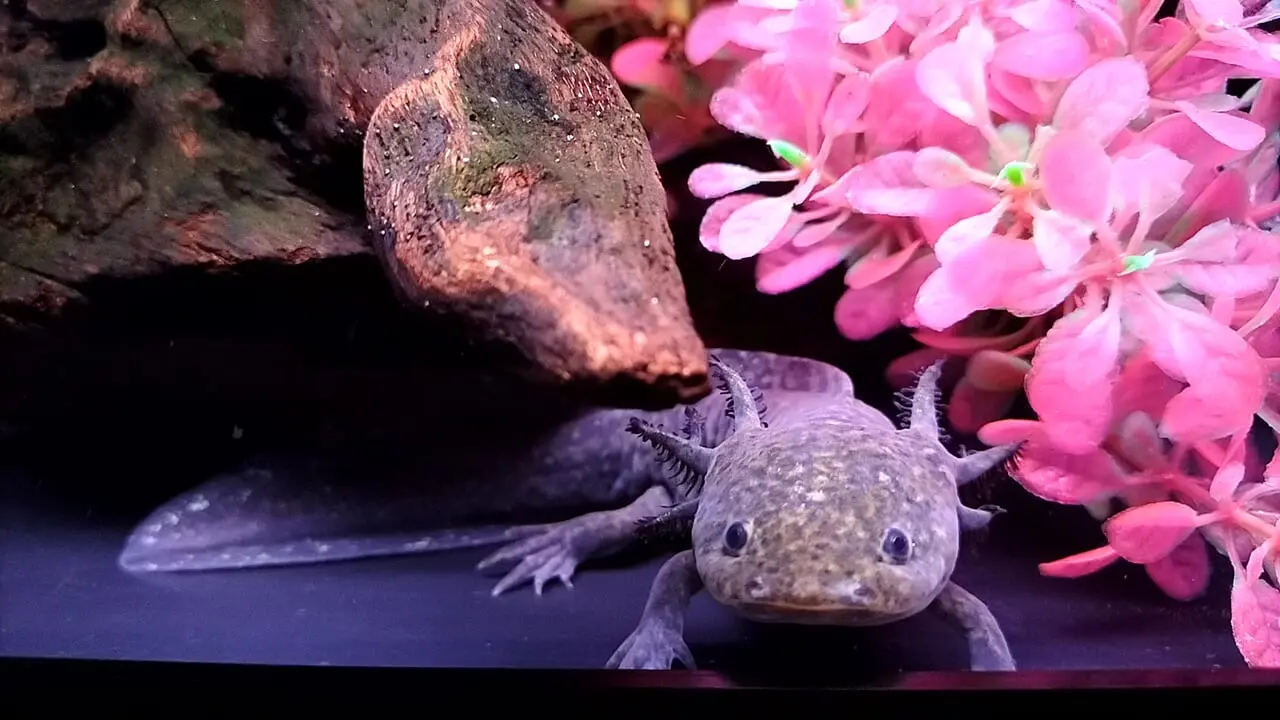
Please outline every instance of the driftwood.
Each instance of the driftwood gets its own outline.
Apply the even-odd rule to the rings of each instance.
[[[10,332],[53,327],[69,308],[93,303],[103,282],[162,276],[176,271],[235,272],[265,264],[299,266],[375,252],[397,294],[410,305],[458,316],[480,335],[516,349],[518,370],[547,385],[629,389],[628,401],[658,406],[707,393],[705,350],[693,327],[675,260],[662,191],[641,125],[607,71],[528,0],[28,0],[0,7],[0,319]]]

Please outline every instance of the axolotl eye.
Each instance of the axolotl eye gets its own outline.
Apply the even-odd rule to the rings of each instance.
[[[912,552],[912,543],[909,537],[901,530],[897,528],[890,528],[886,533],[882,542],[881,551],[883,555],[887,560],[896,564],[903,564],[909,560]]]
[[[723,544],[725,552],[730,555],[736,555],[744,549],[749,539],[749,532],[745,524],[741,522],[734,522],[726,528],[723,539]]]

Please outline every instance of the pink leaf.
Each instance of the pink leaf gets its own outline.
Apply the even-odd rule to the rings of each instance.
[[[989,80],[989,103],[994,114],[1006,118],[1021,125],[1034,123],[1037,118],[1047,115],[1049,108],[1045,98],[1041,93],[1041,82],[1000,70],[992,70]]]
[[[705,63],[730,44],[738,29],[744,25],[748,27],[769,15],[770,10],[731,3],[722,3],[707,6],[697,13],[686,31],[684,52],[687,60],[695,66]]]
[[[1175,250],[1166,254],[1161,259],[1172,265],[1172,270],[1187,288],[1194,292],[1215,297],[1246,297],[1270,288],[1280,274],[1280,262],[1276,262],[1272,253],[1251,253],[1245,258],[1238,250],[1239,231],[1229,220],[1220,220],[1206,226]]]
[[[964,159],[948,150],[937,147],[927,147],[920,150],[916,155],[913,162],[913,170],[917,178],[926,185],[932,187],[952,187],[967,184],[973,172]]]
[[[1208,586],[1211,575],[1211,567],[1205,540],[1198,534],[1191,534],[1167,556],[1144,566],[1149,577],[1170,598],[1185,602],[1203,595]]]
[[[1186,0],[1184,5],[1189,17],[1197,25],[1204,27],[1220,24],[1226,27],[1234,27],[1240,25],[1243,20],[1244,12],[1240,0]]]
[[[899,306],[902,324],[908,327],[919,327],[914,308],[916,296],[928,276],[938,268],[938,261],[933,255],[928,253],[919,255],[892,277],[897,287],[896,299]]]
[[[1131,56],[1103,59],[1086,69],[1070,83],[1059,102],[1052,124],[1060,131],[1073,130],[1083,132],[1104,146],[1108,145],[1127,125],[1147,110],[1149,88],[1146,68],[1141,61]]]
[[[828,190],[843,194],[850,207],[862,213],[908,217],[933,215],[948,211],[957,195],[949,190],[924,187],[913,172],[914,152],[899,151],[880,156],[854,167]]]
[[[805,109],[812,108],[821,109],[821,105],[826,101],[836,80],[836,75],[832,68],[832,58],[839,50],[838,38],[833,31],[840,19],[840,10],[837,4],[824,0],[802,0],[792,6],[789,16],[790,25],[780,37],[784,73],[790,82],[792,91],[800,98]]]
[[[1016,393],[1022,389],[1031,365],[1025,360],[1015,355],[996,350],[985,349],[972,354],[966,365],[965,377],[977,388],[994,392]]]
[[[1259,547],[1250,558],[1249,568],[1242,570],[1237,565],[1231,593],[1231,624],[1235,641],[1244,659],[1251,667],[1280,668],[1280,592],[1261,578],[1261,551],[1272,549],[1272,543],[1268,542]]]
[[[1051,31],[1063,31],[1075,28],[1080,18],[1071,3],[1063,0],[1028,0],[1013,7],[1009,16],[1017,23],[1028,30]]]
[[[1245,463],[1241,461],[1231,461],[1223,464],[1215,474],[1210,485],[1210,495],[1214,500],[1224,501],[1232,498],[1245,477]]]
[[[961,326],[954,326],[941,331],[936,331],[921,329],[913,333],[913,338],[922,344],[959,356],[967,356],[984,349],[1000,346],[1006,338],[981,335],[964,335],[965,328]]]
[[[1175,152],[1178,157],[1199,167],[1210,167],[1226,164],[1243,156],[1244,152],[1232,148],[1222,143],[1196,124],[1184,113],[1173,113],[1157,119],[1139,133],[1140,142],[1164,146]]]
[[[1025,267],[1018,281],[1009,283],[1001,295],[1001,305],[1011,314],[1021,317],[1036,317],[1044,314],[1059,306],[1078,285],[1079,281],[1074,271],[1053,271],[1030,267]],[[1030,256],[1038,266],[1040,262],[1032,245]]]
[[[1183,285],[1193,292],[1209,296],[1222,298],[1229,297],[1242,298],[1271,288],[1280,273],[1280,268],[1274,264],[1256,265],[1241,263],[1224,264],[1186,263],[1178,265],[1175,272]]]
[[[872,86],[870,76],[865,73],[855,72],[844,77],[836,86],[827,102],[824,114],[823,129],[828,136],[834,137],[859,131],[861,125],[860,121],[870,101]]]
[[[1118,372],[1121,332],[1118,310],[1113,301],[1104,311],[1092,306],[1083,307],[1058,320],[1037,347],[1026,382],[1028,399],[1043,423],[1048,438],[1054,446],[1068,453],[1083,453],[1096,448],[1107,436],[1112,417],[1112,387]]]
[[[1084,222],[1054,210],[1033,210],[1032,240],[1041,261],[1047,270],[1065,271],[1075,267],[1088,252],[1092,243],[1092,228]]]
[[[643,37],[625,43],[615,51],[610,60],[611,70],[620,83],[652,92],[674,99],[681,99],[684,95],[684,82],[682,74],[666,61],[667,45],[665,41],[657,38]]]
[[[707,108],[712,117],[723,126],[738,133],[764,139],[780,138],[794,141],[803,137],[803,112],[779,114],[774,108],[803,105],[786,77],[786,66],[781,62],[758,58],[740,69],[731,83],[714,92]]]
[[[913,259],[922,241],[917,239],[903,248],[887,256],[882,253],[875,255],[869,254],[851,266],[845,276],[845,284],[852,289],[861,289],[872,285],[896,274]]]
[[[699,238],[702,245],[711,252],[720,252],[720,239],[721,231],[725,221],[740,208],[765,198],[766,196],[744,193],[723,198],[715,202],[706,210],[701,221],[699,231]]]
[[[1202,109],[1189,102],[1177,102],[1177,107],[1193,122],[1216,141],[1234,150],[1248,152],[1254,149],[1266,137],[1266,129],[1245,117],[1225,112],[1215,112]]]
[[[1189,382],[1190,386],[1172,398],[1165,409],[1161,424],[1162,435],[1179,442],[1214,440],[1231,435],[1250,426],[1266,395],[1268,376],[1265,364],[1253,348],[1239,334],[1209,317],[1163,302],[1155,302],[1140,294],[1127,295],[1125,310],[1130,330],[1145,343],[1157,365],[1169,376]]]
[[[765,253],[758,258],[755,269],[757,290],[766,294],[776,294],[786,292],[807,284],[838,265],[848,255],[850,248],[842,242],[824,242],[805,248],[797,248],[793,243]]]
[[[845,245],[854,245],[860,237],[858,233],[844,231],[849,229],[845,226],[849,219],[847,213],[840,213],[835,217],[825,221],[807,222],[796,232],[790,243],[797,248],[802,249],[824,242],[838,231]]]
[[[1062,504],[1078,505],[1102,499],[1112,495],[1123,486],[1124,476],[1120,467],[1112,456],[1103,450],[1095,450],[1082,454],[1069,454],[1056,450],[1045,441],[1033,435],[1018,455],[1012,476],[1027,490],[1043,499]],[[994,434],[984,429],[984,437]]]
[[[880,38],[891,28],[897,16],[897,7],[891,3],[883,2],[871,6],[864,16],[857,20],[844,26],[839,33],[839,39],[843,42],[849,44],[864,44]]]
[[[945,330],[977,311],[997,307],[1003,295],[1023,281],[1024,277],[1038,268],[1039,261],[1032,246],[1020,240],[993,235],[967,246],[948,260],[924,282],[916,298],[915,313],[922,326],[937,331]],[[1000,257],[1002,262],[990,262],[993,257]]]
[[[1116,417],[1124,417],[1136,412],[1142,412],[1157,423],[1161,420],[1168,401],[1183,389],[1183,385],[1167,375],[1152,361],[1149,350],[1145,348],[1130,355],[1119,375],[1113,394],[1113,412]]]
[[[1123,416],[1111,435],[1117,443],[1112,449],[1121,458],[1138,469],[1143,470],[1164,466],[1167,462],[1163,440],[1159,436],[1157,426],[1152,418],[1143,412],[1133,412]]]
[[[945,264],[950,262],[977,244],[983,242],[992,235],[1001,217],[1008,208],[1008,203],[1000,202],[988,211],[981,214],[961,219],[957,221],[940,235],[934,245],[934,250],[940,261]]]
[[[1164,501],[1130,508],[1115,515],[1103,524],[1103,530],[1111,546],[1123,558],[1133,563],[1144,564],[1154,562],[1168,555],[1198,528],[1197,519],[1199,515],[1195,509],[1184,504],[1170,501]]]
[[[731,259],[742,259],[753,256],[765,249],[784,228],[790,220],[793,206],[788,196],[758,199],[733,211],[724,222],[719,233],[719,252]]]
[[[1280,127],[1280,80],[1273,78],[1265,78],[1260,81],[1260,88],[1249,111],[1250,117],[1265,128],[1272,131]]]
[[[936,47],[921,59],[916,68],[916,82],[923,94],[939,108],[970,125],[989,122],[985,78],[985,58],[959,42],[951,42]]]
[[[916,138],[920,130],[919,118],[926,117],[936,111],[934,106],[921,92],[915,80],[915,75],[918,62],[913,60],[895,59],[882,64],[871,74],[872,88],[868,107],[863,118],[867,125],[875,131],[865,136],[869,146],[869,153],[882,154],[901,149]]]
[[[1092,137],[1081,132],[1064,131],[1057,134],[1046,144],[1039,162],[1039,172],[1045,196],[1051,207],[1094,226],[1102,224],[1110,211],[1112,175],[1110,160],[1104,148]]]
[[[1099,571],[1113,564],[1120,558],[1109,545],[1099,548],[1063,558],[1056,561],[1040,564],[1039,569],[1042,575],[1063,578],[1079,578]]]
[[[1008,412],[1017,396],[1015,392],[1005,391],[993,391],[980,388],[967,377],[962,377],[954,389],[947,407],[947,417],[955,430],[962,433],[973,433],[989,423],[999,420]]]
[[[691,172],[688,179],[688,186],[692,194],[696,197],[705,199],[716,198],[739,191],[760,183],[776,181],[780,179],[795,179],[795,172],[783,173],[765,173],[740,165],[725,163],[708,163],[698,167]]]
[[[995,421],[985,426],[977,433],[978,439],[988,446],[995,446],[1023,442],[1041,432],[1039,422],[1034,420],[1012,419]]]
[[[1114,49],[1115,55],[1127,51],[1125,31],[1120,27],[1118,5],[1106,0],[1076,0],[1075,6],[1085,18],[1085,25],[1092,31],[1094,43],[1103,52]]]
[[[845,337],[852,340],[865,340],[870,339],[894,327],[900,320],[899,304],[897,302],[897,288],[892,280],[886,280],[868,287],[859,289],[848,289],[836,303],[834,314],[835,323],[840,333]]]
[[[1126,148],[1112,160],[1113,177],[1118,180],[1112,188],[1113,201],[1117,209],[1123,212],[1143,212],[1153,219],[1165,213],[1175,204],[1184,191],[1183,184],[1192,170],[1192,165],[1160,145],[1140,144]]]
[[[1236,229],[1229,220],[1219,220],[1202,228],[1175,250],[1167,253],[1165,257],[1175,260],[1187,260],[1199,262],[1220,262],[1232,258],[1236,255],[1238,236]]]
[[[1019,33],[1003,40],[997,47],[992,60],[993,66],[1010,73],[1042,81],[1053,81],[1075,77],[1085,68],[1091,50],[1084,37],[1074,30],[1032,31]]]

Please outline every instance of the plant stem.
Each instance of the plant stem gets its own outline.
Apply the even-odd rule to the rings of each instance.
[[[1193,49],[1201,41],[1198,33],[1193,30],[1186,35],[1177,43],[1155,61],[1149,70],[1149,84],[1153,85],[1179,61]]]

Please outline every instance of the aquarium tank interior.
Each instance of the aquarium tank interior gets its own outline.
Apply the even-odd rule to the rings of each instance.
[[[1014,677],[1046,671],[1274,671],[1280,668],[1280,47],[1277,0],[274,0],[11,0],[0,5],[0,657],[310,666],[708,672],[720,678],[840,673],[849,685],[914,678]]]

